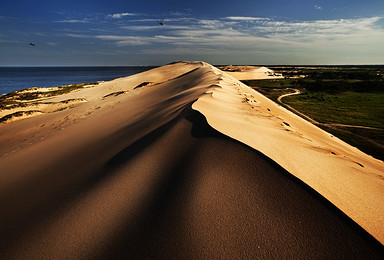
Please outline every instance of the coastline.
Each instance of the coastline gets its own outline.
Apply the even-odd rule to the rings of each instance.
[[[35,87],[44,88],[62,86],[73,84],[85,83],[103,81],[109,81],[121,77],[125,77],[136,74],[149,69],[155,68],[157,66],[66,66],[50,67],[40,66],[38,67],[0,67],[0,95],[29,88]]]

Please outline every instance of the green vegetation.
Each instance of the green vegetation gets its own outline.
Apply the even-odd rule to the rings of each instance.
[[[296,81],[295,79],[266,79],[264,80],[243,80],[242,82],[247,85],[250,86],[257,88],[267,88],[271,89],[276,88],[289,88],[293,87]]]
[[[284,102],[319,122],[324,123],[334,123],[384,128],[384,93],[365,93],[349,91],[333,94],[334,93],[307,91],[299,95],[288,96],[282,100]]]
[[[121,94],[125,94],[125,91],[116,91],[118,92],[114,92],[106,95],[102,98],[112,97],[110,96],[116,96],[114,97],[121,95]]]
[[[323,67],[315,68],[317,67],[307,68],[295,68],[293,67],[289,69],[277,69],[277,71],[281,71],[282,75],[289,78],[297,76],[304,76],[311,79],[321,79],[319,80],[328,79],[335,80],[339,79],[344,80],[380,80],[384,74],[384,66],[363,66],[357,67],[341,66],[339,67]]]
[[[274,101],[277,102],[277,98],[282,95],[294,92],[291,88],[294,88],[295,84],[296,81],[292,79],[267,79],[265,80],[247,80],[241,81],[245,84],[252,87]]]
[[[36,113],[42,113],[39,111],[35,110],[32,110],[28,111],[21,111],[17,112],[4,116],[0,118],[0,123],[2,123],[12,119],[16,117],[21,117],[26,115],[30,115]]]
[[[286,94],[287,94],[295,92],[293,90],[289,88],[279,89],[268,89],[262,88],[264,89],[257,89],[259,92],[266,96],[270,99],[276,102],[278,102],[277,100],[279,96]]]
[[[58,87],[58,89],[52,91],[46,92],[41,93],[47,97],[59,95],[65,94],[76,90],[82,88],[87,85],[96,85],[99,83],[81,83],[79,84],[70,84],[72,85]]]
[[[307,78],[303,79],[299,79],[291,83],[295,88],[305,89],[309,91],[323,92],[336,93],[348,91],[363,92],[363,93],[370,92],[376,93],[377,92],[384,92],[384,80],[382,79],[365,80],[351,79],[318,79]]]
[[[142,82],[142,83],[138,85],[135,87],[133,88],[135,89],[147,86],[153,82]]]
[[[64,94],[83,88],[88,85],[96,85],[100,83],[95,82],[93,83],[88,83],[72,84],[70,85],[57,87],[50,91],[41,91],[37,88],[33,88],[11,92],[5,95],[0,96],[0,109],[9,109],[19,107],[23,107],[27,106],[26,102],[34,101],[37,99],[55,96]]]
[[[0,96],[0,109],[10,109],[18,107],[23,107],[27,106],[27,104],[13,100],[5,100],[7,99],[2,100]]]
[[[293,92],[293,89],[299,89],[303,94],[284,97],[283,102],[319,122],[320,127],[365,152],[374,156],[384,161],[384,66],[376,66],[346,67],[281,67],[271,68],[287,77],[284,79],[277,79],[242,81],[276,102],[278,97],[284,94]],[[336,125],[333,124],[351,125],[364,127],[351,127]],[[371,127],[375,129],[363,128],[365,127]]]

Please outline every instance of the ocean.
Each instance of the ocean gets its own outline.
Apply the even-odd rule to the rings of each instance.
[[[124,67],[0,67],[0,94],[5,94],[14,91],[34,87],[47,87],[60,86],[79,83],[90,83],[100,81],[108,81],[116,78],[129,76],[135,74],[154,68],[153,66],[126,66]]]

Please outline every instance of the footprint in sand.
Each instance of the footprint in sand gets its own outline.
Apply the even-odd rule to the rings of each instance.
[[[358,164],[360,167],[364,168],[364,165],[360,164],[362,163],[356,162],[354,163]]]
[[[283,121],[283,124],[289,127],[290,127],[290,124],[286,122]]]

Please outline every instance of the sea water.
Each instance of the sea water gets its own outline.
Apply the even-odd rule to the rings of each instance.
[[[0,67],[0,95],[14,91],[34,87],[46,87],[61,86],[79,83],[89,83],[112,80],[116,78],[129,76],[135,74],[154,68],[155,67],[145,66],[136,67],[130,66],[128,67]]]

